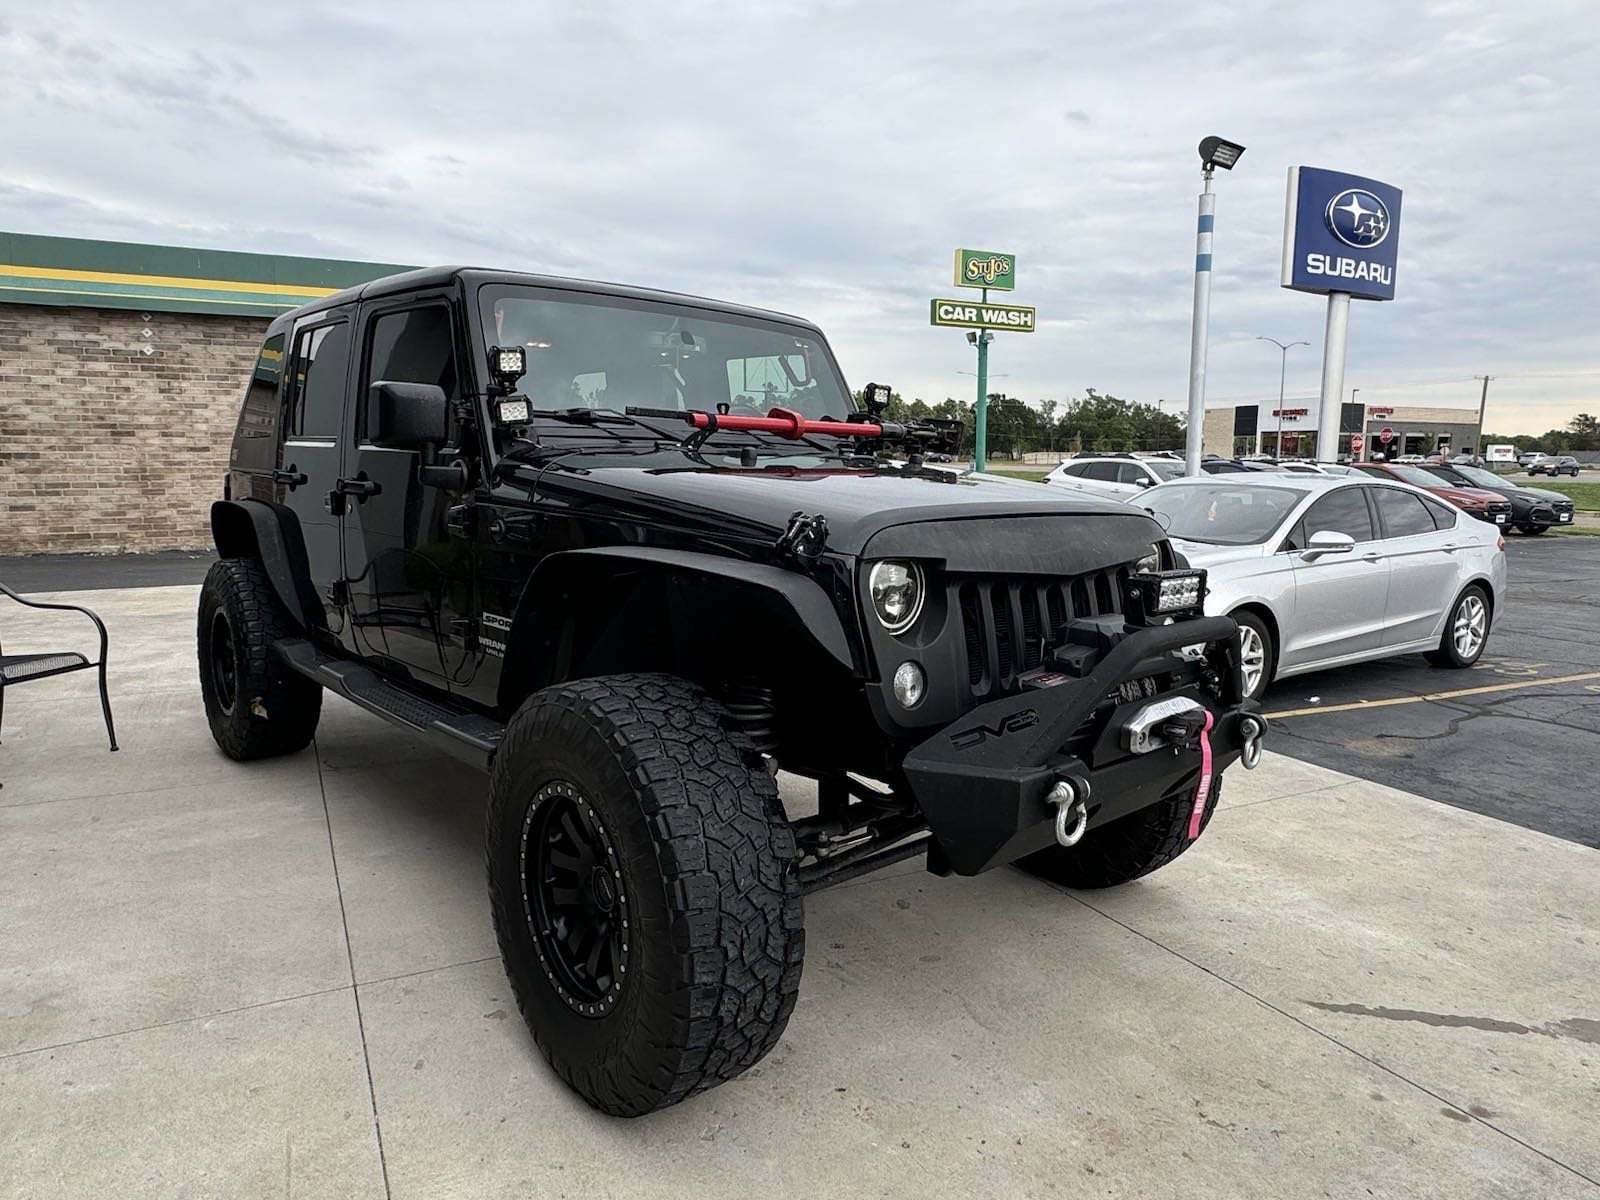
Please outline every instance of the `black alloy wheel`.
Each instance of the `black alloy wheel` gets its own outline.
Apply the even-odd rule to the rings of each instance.
[[[210,664],[212,682],[218,704],[223,713],[230,714],[234,711],[237,695],[238,666],[232,631],[225,611],[220,608],[215,612],[212,622]]]
[[[583,1016],[604,1016],[620,1000],[625,974],[629,932],[628,899],[615,847],[597,812],[577,788],[564,781],[553,781],[541,788],[525,817],[522,838],[523,909],[546,978],[569,1007]]]

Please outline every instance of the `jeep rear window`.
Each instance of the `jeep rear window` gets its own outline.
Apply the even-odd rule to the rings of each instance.
[[[278,418],[278,396],[283,368],[285,336],[279,333],[266,338],[259,353],[240,411],[232,453],[232,465],[242,471],[270,472],[278,465],[276,437]]]
[[[737,413],[764,413],[776,406],[796,409],[809,418],[844,418],[854,407],[824,345],[801,328],[684,306],[496,283],[481,288],[479,300],[485,346],[525,346],[527,370],[517,389],[538,409],[555,410],[582,407],[623,411],[627,406],[715,411],[720,404]]]

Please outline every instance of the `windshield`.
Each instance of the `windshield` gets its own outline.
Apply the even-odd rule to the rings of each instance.
[[[1462,465],[1453,467],[1453,470],[1475,484],[1493,489],[1497,489],[1505,486],[1502,480],[1491,472],[1478,468]]]
[[[1300,501],[1305,493],[1294,489],[1218,483],[1188,484],[1153,489],[1140,499],[1142,506],[1166,520],[1168,535],[1178,539],[1224,545],[1247,545],[1267,541]]]
[[[1445,484],[1444,480],[1430,472],[1416,467],[1400,466],[1392,466],[1392,474],[1404,481],[1418,487],[1425,488],[1432,488],[1439,487]]]
[[[794,327],[684,306],[515,285],[487,285],[478,296],[486,346],[525,346],[527,369],[517,388],[537,410],[595,409],[622,412],[627,406],[728,412],[764,415],[775,406],[797,410],[808,418],[845,418],[853,408],[828,352],[817,339]]]
[[[1147,460],[1143,464],[1150,469],[1162,482],[1183,477],[1185,468],[1185,463],[1168,460]]]

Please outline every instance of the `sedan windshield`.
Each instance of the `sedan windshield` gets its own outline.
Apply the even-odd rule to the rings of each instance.
[[[1141,505],[1165,520],[1169,536],[1184,540],[1223,545],[1249,545],[1267,541],[1305,495],[1297,489],[1231,484],[1220,481],[1197,484],[1159,485],[1140,498]]]
[[[1408,483],[1421,488],[1435,488],[1445,484],[1441,478],[1421,468],[1401,465],[1393,465],[1390,470],[1393,475]]]
[[[809,419],[844,418],[854,409],[827,348],[802,328],[682,305],[515,285],[487,285],[478,297],[486,346],[526,348],[526,373],[516,388],[539,410],[587,409],[621,411],[630,406],[678,410],[699,410],[764,415],[773,407],[793,408]]]

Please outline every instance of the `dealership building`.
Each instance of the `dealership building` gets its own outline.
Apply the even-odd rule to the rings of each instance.
[[[1369,405],[1348,402],[1341,405],[1339,456],[1350,455],[1354,434],[1361,438],[1358,460],[1392,458],[1402,454],[1426,454],[1438,449],[1471,450],[1479,435],[1477,408]],[[1207,409],[1202,434],[1204,452],[1229,457],[1251,454],[1276,455],[1280,428],[1283,457],[1309,456],[1314,446],[1318,414],[1318,406],[1295,406],[1291,401],[1281,409],[1276,405],[1254,405]]]
[[[0,233],[0,554],[181,549],[208,546],[208,505],[219,496],[239,403],[265,327],[275,315],[343,288],[407,268],[401,266]]]

